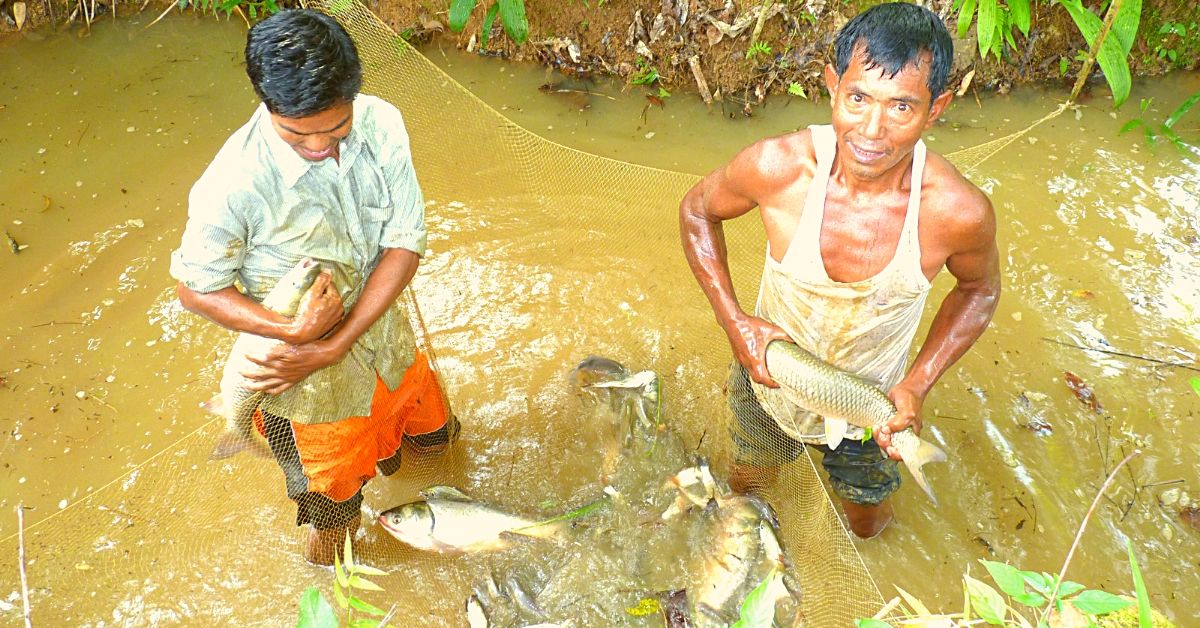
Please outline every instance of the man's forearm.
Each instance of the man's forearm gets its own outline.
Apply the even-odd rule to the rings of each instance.
[[[290,342],[294,333],[291,319],[268,309],[231,286],[208,293],[195,292],[180,282],[177,287],[178,296],[184,308],[226,328],[232,330]]]
[[[711,305],[718,322],[727,332],[730,324],[744,314],[737,301],[728,266],[728,258],[724,234],[720,223],[708,220],[695,209],[695,203],[702,202],[693,196],[698,192],[689,193],[681,205],[680,220],[682,245],[688,264]]]
[[[372,271],[358,300],[346,315],[342,323],[327,340],[342,354],[346,353],[358,338],[370,328],[396,300],[415,275],[420,259],[417,254],[406,249],[386,249],[376,268]]]
[[[902,384],[924,398],[940,378],[980,337],[988,325],[997,306],[1000,292],[1000,283],[996,281],[971,289],[957,288],[949,293],[943,301],[931,325],[928,335]]]

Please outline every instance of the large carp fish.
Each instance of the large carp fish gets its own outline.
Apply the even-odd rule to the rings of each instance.
[[[769,343],[766,350],[766,364],[769,374],[779,385],[785,396],[795,405],[825,418],[845,421],[858,427],[876,429],[880,428],[895,416],[896,408],[887,395],[866,380],[828,364],[792,342],[776,340]],[[937,501],[922,471],[922,466],[930,462],[941,462],[947,459],[946,453],[936,446],[920,438],[910,429],[891,434],[891,440],[914,479],[934,503]]]
[[[210,456],[213,460],[228,458],[244,450],[250,450],[264,456],[271,454],[253,432],[253,415],[265,393],[251,390],[246,386],[250,382],[241,373],[256,367],[246,356],[265,354],[284,341],[240,332],[233,344],[220,381],[220,393],[204,404],[208,410],[224,417],[227,429],[218,439]],[[294,317],[313,283],[322,270],[320,264],[311,258],[304,258],[285,274],[261,301],[264,307],[284,316]]]

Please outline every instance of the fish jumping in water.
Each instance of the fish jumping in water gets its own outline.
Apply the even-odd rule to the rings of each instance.
[[[605,483],[615,473],[622,448],[629,448],[639,437],[649,442],[657,437],[660,409],[660,394],[658,376],[652,371],[631,372],[618,362],[605,357],[588,356],[571,372],[571,381],[581,399],[602,408],[612,421],[607,427],[605,450],[601,466],[601,478]]]
[[[249,355],[263,355],[284,341],[241,332],[235,340],[222,373],[219,395],[202,405],[210,411],[225,418],[226,430],[218,439],[210,456],[212,460],[226,459],[246,449],[265,456],[271,455],[265,446],[253,433],[253,416],[264,394],[247,388],[249,380],[241,373],[256,366],[245,357]],[[262,302],[264,307],[284,316],[294,317],[310,288],[322,270],[320,264],[310,258],[304,258],[285,274],[268,293]]]
[[[791,342],[776,340],[768,344],[766,351],[767,370],[789,400],[797,406],[824,417],[828,424],[832,420],[840,420],[859,427],[877,429],[892,419],[896,412],[895,406],[883,392],[866,380],[828,364]],[[947,459],[945,452],[936,446],[920,438],[909,428],[891,435],[891,441],[915,480],[936,505],[936,499],[921,467],[930,462],[941,462]],[[831,442],[829,447],[836,447],[837,443]]]

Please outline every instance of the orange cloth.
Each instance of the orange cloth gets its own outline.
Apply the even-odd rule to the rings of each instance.
[[[335,422],[315,424],[290,423],[302,466],[309,482],[308,491],[321,494],[339,502],[353,497],[368,480],[376,475],[376,462],[392,457],[399,450],[403,435],[418,435],[436,431],[446,424],[449,417],[440,387],[426,356],[418,350],[413,363],[407,370],[399,386],[391,392],[377,375],[370,416],[354,416]],[[259,433],[265,436],[264,421],[260,411],[256,411],[254,421]]]

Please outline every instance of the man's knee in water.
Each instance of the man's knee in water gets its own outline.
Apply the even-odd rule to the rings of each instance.
[[[842,505],[852,532],[860,538],[865,539],[873,538],[879,534],[890,524],[894,517],[894,512],[889,498],[875,505],[862,505],[843,499]]]

